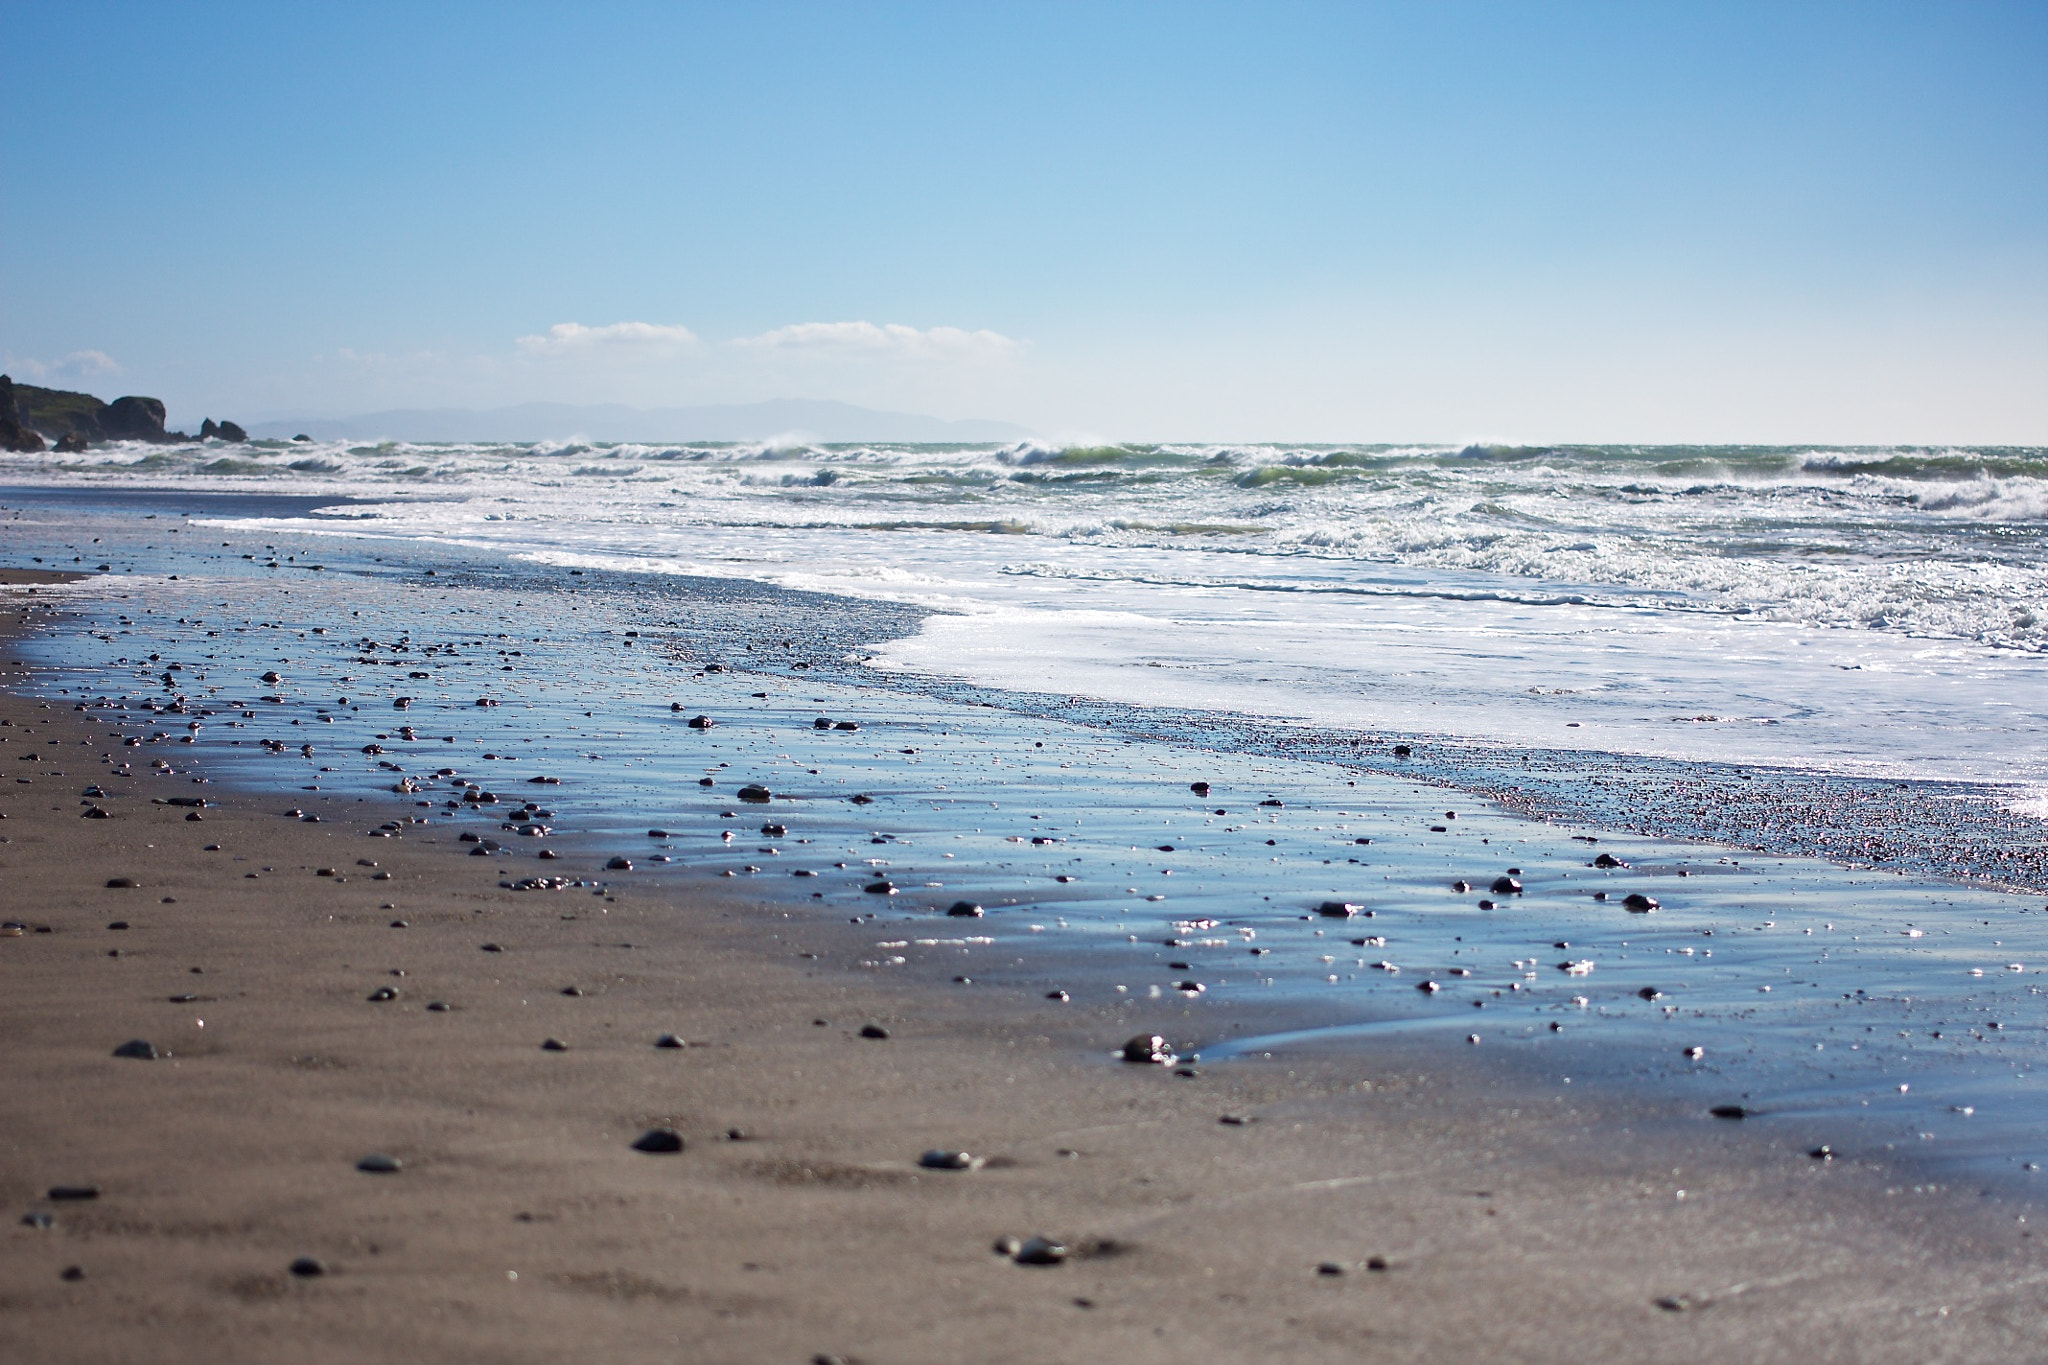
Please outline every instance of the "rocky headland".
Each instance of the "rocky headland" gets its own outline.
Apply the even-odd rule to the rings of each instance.
[[[0,446],[10,451],[39,451],[54,445],[58,451],[77,451],[108,441],[187,442],[195,439],[181,431],[166,431],[166,407],[158,398],[129,395],[107,402],[91,394],[16,383],[8,376],[0,374]],[[235,422],[205,420],[198,440],[247,441],[247,432]]]

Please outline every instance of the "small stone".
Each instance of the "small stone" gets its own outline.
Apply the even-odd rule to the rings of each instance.
[[[868,894],[889,895],[896,895],[897,889],[892,882],[884,879],[863,886],[863,891]]]
[[[885,1040],[891,1037],[889,1030],[879,1025],[870,1023],[863,1026],[859,1031],[859,1035],[864,1038]]]
[[[101,1192],[100,1187],[93,1185],[55,1185],[46,1190],[46,1197],[53,1201],[84,1201],[97,1199]]]
[[[1384,1257],[1378,1256],[1373,1256],[1368,1258],[1365,1264],[1368,1271],[1375,1272],[1384,1272],[1390,1268],[1389,1262]]]
[[[127,931],[130,927],[130,922],[123,920],[115,920],[109,922],[106,927],[111,931]]]
[[[1035,1236],[1025,1241],[1014,1253],[1013,1259],[1017,1264],[1042,1267],[1059,1265],[1069,1257],[1069,1250],[1065,1245],[1055,1240],[1041,1236]]]
[[[1175,1059],[1171,1046],[1162,1036],[1155,1034],[1134,1036],[1123,1045],[1120,1054],[1123,1062],[1136,1064],[1170,1065]]]
[[[1807,1155],[1812,1159],[1822,1161],[1830,1161],[1835,1157],[1830,1144],[1821,1144],[1808,1150]]]
[[[715,726],[716,722],[706,715],[698,715],[691,718],[687,723],[690,728],[701,730],[706,730]]]
[[[567,1044],[556,1038],[548,1037],[540,1046],[542,1050],[552,1052],[564,1052],[569,1050]]]
[[[501,945],[494,942],[488,942],[480,946],[482,951],[496,953],[500,953],[504,951]]]
[[[425,1007],[428,1012],[447,1012],[451,1009],[447,1003],[439,1001],[432,1001]]]
[[[1643,987],[1636,992],[1637,996],[1646,1001],[1654,1001],[1662,998],[1662,992],[1654,987]]]
[[[55,1220],[52,1215],[41,1212],[32,1212],[24,1215],[21,1220],[21,1225],[40,1230],[46,1230],[55,1225]]]
[[[930,1149],[921,1154],[919,1161],[920,1167],[942,1170],[975,1170],[984,1164],[984,1159],[972,1156],[966,1152],[943,1149]]]
[[[108,889],[136,889],[142,884],[133,877],[115,877],[109,879],[105,884]]]
[[[379,1154],[370,1154],[357,1161],[354,1168],[360,1172],[375,1174],[392,1174],[400,1172],[403,1168],[400,1161],[387,1155]]]
[[[1742,1120],[1755,1112],[1740,1104],[1723,1104],[1714,1106],[1708,1111],[1711,1116],[1721,1119],[1730,1120]]]
[[[947,910],[946,914],[951,917],[981,917],[984,913],[983,907],[978,904],[964,900],[954,902]]]
[[[1471,888],[1467,881],[1460,879],[1452,884],[1453,891],[1460,894],[1469,892]]]
[[[738,789],[737,795],[740,800],[753,803],[766,803],[772,800],[772,792],[764,786],[757,784],[749,784]]]
[[[324,1276],[327,1272],[325,1265],[320,1261],[312,1257],[302,1256],[292,1261],[288,1267],[289,1273],[296,1277],[309,1278]]]
[[[686,1048],[686,1041],[674,1033],[662,1033],[654,1043],[655,1048],[673,1050]]]
[[[402,919],[397,919],[390,922],[389,927],[396,929],[402,929],[410,927],[408,922]]]
[[[156,1060],[166,1054],[160,1053],[148,1040],[132,1039],[114,1049],[112,1055],[121,1058],[144,1060]]]
[[[1046,993],[1045,998],[1060,1003],[1068,1003],[1071,998],[1067,991],[1057,989]]]
[[[1206,796],[1210,794],[1211,786],[1207,781],[1197,781],[1190,784],[1190,791],[1199,796]]]
[[[1495,879],[1490,885],[1489,889],[1495,894],[1521,894],[1524,888],[1521,882],[1513,877],[1504,875]]]
[[[1255,1116],[1232,1114],[1219,1115],[1219,1123],[1228,1126],[1246,1126],[1256,1122]]]
[[[85,1273],[81,1267],[76,1265],[70,1265],[60,1272],[60,1278],[65,1281],[73,1282],[85,1279]]]
[[[633,1150],[650,1154],[670,1154],[682,1152],[685,1148],[685,1139],[673,1130],[664,1126],[647,1130],[631,1144]]]
[[[1660,908],[1660,903],[1656,900],[1640,893],[1630,893],[1623,901],[1624,908],[1631,913],[1649,913]]]
[[[1603,852],[1594,859],[1592,865],[1598,868],[1609,869],[1627,867],[1626,863],[1616,858],[1610,853]]]
[[[623,871],[632,869],[633,865],[630,860],[622,856],[615,856],[608,860],[605,866],[607,870]]]
[[[1702,1059],[1704,1055],[1704,1048],[1700,1046],[1689,1046],[1684,1049],[1683,1055],[1688,1059],[1696,1061]]]
[[[370,1002],[388,1002],[398,998],[399,992],[394,988],[386,986],[378,988],[365,998]]]
[[[1346,1272],[1345,1267],[1338,1263],[1330,1261],[1323,1261],[1317,1266],[1316,1273],[1323,1276],[1343,1276]]]
[[[573,997],[580,998],[584,994],[579,986],[572,985],[564,987],[560,990],[560,994],[567,997]]]
[[[1317,913],[1325,917],[1344,918],[1355,916],[1362,907],[1351,903],[1339,901],[1324,901],[1317,906]]]

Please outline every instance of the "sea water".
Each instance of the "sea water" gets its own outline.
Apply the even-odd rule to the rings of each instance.
[[[349,508],[268,520],[269,529],[472,547],[544,564],[739,578],[930,608],[916,632],[876,647],[867,664],[906,675],[1139,704],[1205,708],[1320,725],[1561,748],[1998,785],[2007,804],[2048,814],[2048,452],[2038,449],[1594,448],[1171,446],[814,446],[795,441],[760,445],[221,445],[4,456],[6,481],[347,495]]]

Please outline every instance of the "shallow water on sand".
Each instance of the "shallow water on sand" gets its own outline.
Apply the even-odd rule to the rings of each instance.
[[[800,940],[806,923],[861,921],[874,933],[862,970],[916,976],[940,990],[993,984],[1128,1006],[1134,1029],[1170,1017],[1175,1046],[1215,1066],[1303,1048],[1367,1049],[1389,1029],[1441,1035],[1443,1047],[1489,1049],[1558,1088],[1630,1085],[1745,1109],[1792,1144],[1908,1157],[1932,1170],[2027,1178],[2048,1155],[2043,996],[2048,920],[2039,898],[1529,819],[1467,795],[1343,762],[1143,738],[950,696],[922,696],[849,661],[915,624],[895,608],[726,583],[533,569],[473,555],[377,562],[390,547],[243,538],[122,515],[46,525],[50,552],[98,534],[97,551],[138,568],[52,592],[84,627],[23,644],[38,691],[88,705],[122,735],[137,796],[84,796],[103,772],[17,772],[86,803],[195,792],[195,778],[278,792],[280,818],[335,817],[371,800],[394,803],[379,837],[476,841],[503,881],[562,880],[532,893],[541,903],[656,877],[714,877],[793,910],[775,931]],[[1631,892],[1659,902],[1645,914],[1623,908]]]

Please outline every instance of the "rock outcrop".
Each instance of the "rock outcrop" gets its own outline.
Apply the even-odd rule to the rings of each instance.
[[[246,442],[248,438],[245,430],[232,421],[223,421],[217,424],[210,418],[205,418],[200,431],[200,440],[212,438],[228,442]]]
[[[165,430],[166,407],[158,398],[126,395],[108,403],[90,394],[14,383],[5,376],[0,379],[0,444],[11,450],[41,450],[46,441],[56,441],[66,451],[86,448],[86,444],[108,441],[132,440],[159,443],[183,442],[192,439],[183,432]],[[229,422],[221,427],[238,433],[233,439],[246,439],[240,428]]]
[[[43,437],[28,424],[18,406],[16,387],[9,376],[0,375],[0,448],[10,452],[31,452],[44,450],[46,444]]]

